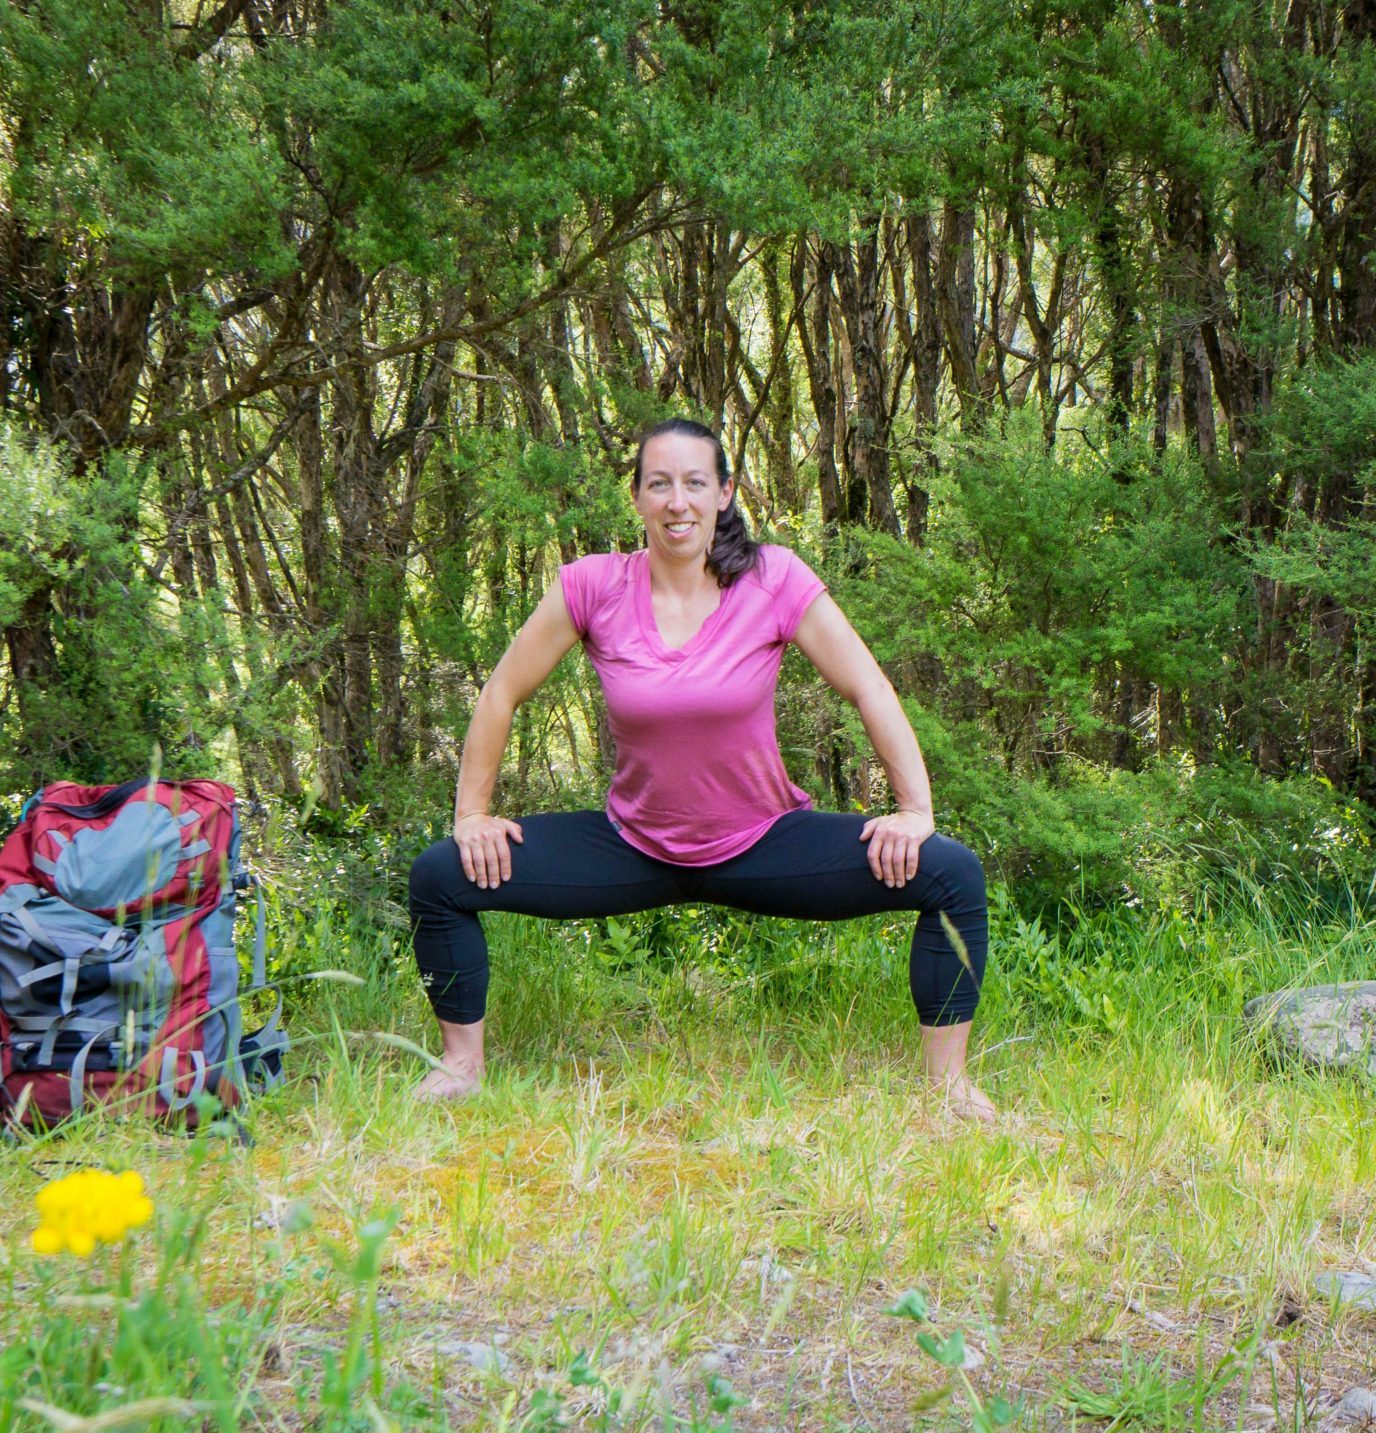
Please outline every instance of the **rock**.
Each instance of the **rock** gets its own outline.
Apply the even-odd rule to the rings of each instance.
[[[435,1352],[443,1356],[462,1359],[479,1372],[505,1374],[511,1369],[511,1359],[493,1344],[450,1339],[442,1339],[435,1343]]]
[[[1178,1330],[1180,1326],[1177,1322],[1166,1315],[1151,1309],[1136,1299],[1129,1298],[1124,1301],[1125,1307],[1137,1315],[1153,1327],[1161,1331],[1170,1333]]]
[[[256,1229],[279,1229],[286,1233],[297,1233],[309,1228],[314,1222],[313,1214],[307,1201],[297,1198],[290,1199],[268,1192],[269,1208],[256,1215],[252,1223]]]
[[[1376,1276],[1357,1272],[1326,1271],[1315,1278],[1315,1286],[1320,1294],[1328,1298],[1334,1298],[1341,1304],[1359,1308],[1376,1310]]]
[[[740,1268],[743,1273],[758,1271],[761,1298],[763,1298],[769,1284],[786,1284],[794,1280],[794,1274],[784,1266],[776,1263],[772,1254],[767,1251],[758,1260],[749,1257],[741,1261]]]
[[[1282,1350],[1284,1346],[1277,1340],[1264,1340],[1259,1346],[1259,1353],[1268,1363],[1274,1376],[1287,1378],[1291,1377],[1290,1370],[1284,1359]]]
[[[1376,1076],[1376,981],[1355,981],[1272,993],[1251,999],[1243,1007],[1243,1020],[1252,1028],[1267,1035],[1287,1054],[1298,1056],[1303,1062],[1320,1067],[1361,1067]]]
[[[739,1346],[731,1343],[716,1344],[713,1349],[702,1355],[699,1361],[699,1368],[705,1376],[719,1374],[740,1360]]]
[[[1339,1401],[1330,1416],[1333,1421],[1352,1424],[1376,1423],[1376,1390],[1365,1388],[1355,1387],[1348,1390]]]

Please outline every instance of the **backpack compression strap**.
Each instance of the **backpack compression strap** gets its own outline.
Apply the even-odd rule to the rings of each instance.
[[[151,779],[147,776],[135,779],[112,788],[95,801],[84,805],[69,805],[53,801],[43,803],[74,818],[85,820],[99,819],[115,810],[148,785]]]

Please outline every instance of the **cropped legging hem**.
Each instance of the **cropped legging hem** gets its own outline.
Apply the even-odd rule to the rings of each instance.
[[[936,833],[921,844],[918,874],[903,886],[890,888],[872,874],[860,833],[867,817],[807,810],[785,814],[748,850],[711,866],[679,866],[659,861],[629,846],[603,812],[548,813],[521,819],[523,842],[510,844],[512,876],[493,889],[481,889],[464,875],[457,845],[448,837],[419,855],[411,870],[410,901],[416,957],[423,984],[439,1019],[468,1025],[484,1018],[489,977],[488,953],[479,913],[501,911],[562,919],[615,916],[675,904],[716,904],[768,916],[830,921],[887,912],[918,912],[910,948],[910,989],[922,1025],[938,1026],[968,1022],[978,1002],[987,956],[987,911],[984,874],[978,858],[966,846]],[[965,948],[962,957],[947,935],[943,915]]]

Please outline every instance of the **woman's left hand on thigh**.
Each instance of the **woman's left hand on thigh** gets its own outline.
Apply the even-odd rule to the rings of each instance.
[[[870,819],[861,830],[860,839],[868,842],[868,863],[876,878],[889,887],[901,887],[917,874],[920,845],[936,831],[932,816],[913,812],[901,811],[892,814]]]

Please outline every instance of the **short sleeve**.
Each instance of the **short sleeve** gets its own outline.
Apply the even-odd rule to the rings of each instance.
[[[771,545],[768,550],[769,558],[769,584],[774,596],[774,603],[778,624],[779,641],[787,642],[791,641],[805,612],[814,599],[826,590],[826,585],[803,560],[787,548]]]
[[[614,584],[617,573],[618,559],[616,554],[592,554],[560,567],[559,576],[567,608],[574,627],[581,639],[587,638],[595,614]]]
[[[595,604],[594,574],[591,570],[591,559],[586,557],[560,567],[559,576],[566,604],[572,623],[580,638],[586,638],[588,625],[588,615]]]

